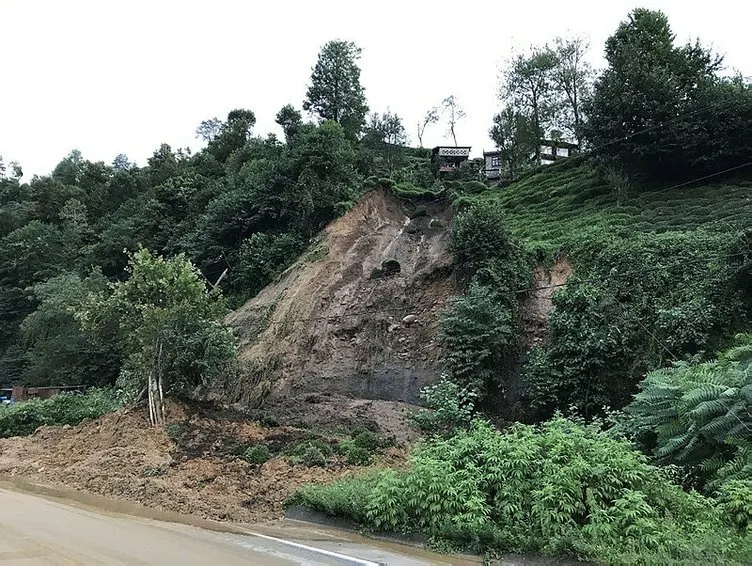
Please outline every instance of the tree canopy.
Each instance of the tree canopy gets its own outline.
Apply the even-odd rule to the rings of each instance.
[[[360,82],[360,68],[356,65],[362,51],[353,42],[334,40],[326,43],[320,51],[317,62],[312,71],[311,79],[302,108],[309,111],[323,120],[331,120],[340,124],[348,136],[352,139],[361,131],[368,108],[363,88]]]

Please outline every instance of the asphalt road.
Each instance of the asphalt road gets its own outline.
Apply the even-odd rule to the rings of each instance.
[[[455,562],[447,557],[433,558],[423,551],[365,542],[356,536],[344,534],[340,537],[304,527],[252,530],[242,534],[208,530],[188,525],[119,514],[63,501],[45,498],[13,490],[0,489],[0,565],[19,565],[224,565],[256,564],[272,566],[297,564],[368,566],[378,564],[414,566]]]

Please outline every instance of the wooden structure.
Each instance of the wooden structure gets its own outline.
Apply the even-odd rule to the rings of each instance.
[[[540,143],[541,165],[548,165],[553,163],[558,160],[566,158],[576,154],[579,147],[577,144],[561,140],[547,139],[541,139]],[[483,177],[487,180],[499,180],[506,175],[508,176],[508,171],[505,171],[502,159],[501,151],[496,150],[483,153],[484,161]],[[533,152],[530,156],[531,163],[535,161],[535,155]]]
[[[431,156],[431,160],[437,167],[439,175],[459,169],[461,164],[469,159],[471,146],[438,146],[433,148]]]
[[[497,150],[496,151],[484,152],[483,151],[484,165],[483,173],[486,180],[497,180],[501,178],[502,165],[501,152]]]
[[[577,144],[562,140],[542,139],[540,143],[541,165],[548,165],[560,159],[569,157],[577,152],[578,146]]]

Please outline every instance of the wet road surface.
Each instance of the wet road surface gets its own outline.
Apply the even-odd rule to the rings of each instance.
[[[245,533],[208,530],[189,525],[120,514],[54,499],[50,499],[14,490],[0,489],[0,565],[208,565],[212,566],[250,564],[275,566],[296,564],[368,566],[378,564],[405,566],[459,563],[451,558],[397,545],[369,541],[350,533],[338,533],[302,525],[282,527],[250,528]]]

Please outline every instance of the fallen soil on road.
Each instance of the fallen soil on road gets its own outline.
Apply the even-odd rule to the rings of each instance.
[[[327,482],[365,469],[347,464],[344,457],[336,454],[330,457],[325,467],[293,463],[285,453],[292,447],[312,439],[334,445],[347,428],[359,425],[376,430],[378,434],[402,440],[414,435],[405,422],[404,406],[363,405],[352,399],[355,409],[338,399],[344,426],[338,431],[311,429],[302,418],[297,426],[278,424],[271,412],[264,415],[265,427],[243,413],[208,405],[169,403],[166,428],[150,428],[146,410],[123,410],[74,427],[41,427],[32,436],[0,439],[0,474],[44,485],[61,486],[141,504],[149,507],[223,521],[266,523],[282,517],[284,499],[302,484]],[[373,465],[398,466],[405,461],[406,447],[398,444],[375,455]],[[250,464],[237,454],[245,447],[262,444],[268,447],[274,457],[260,465]],[[300,409],[321,414],[329,412],[326,400],[316,399]],[[391,430],[380,428],[377,421],[385,422]]]

